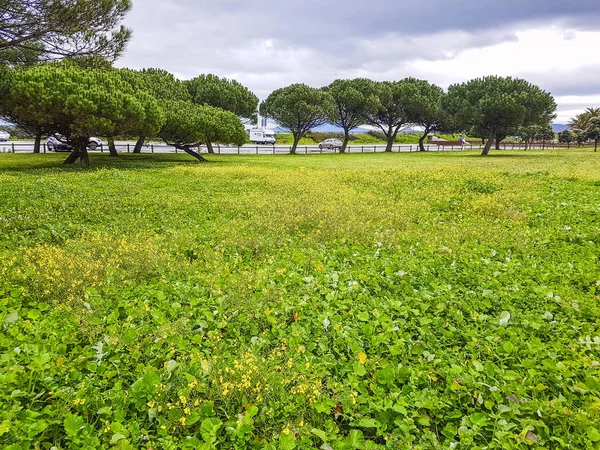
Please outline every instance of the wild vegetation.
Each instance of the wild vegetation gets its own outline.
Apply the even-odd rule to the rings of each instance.
[[[57,155],[0,155],[0,447],[5,449],[40,448],[117,448],[416,449],[457,449],[598,448],[600,441],[600,338],[598,208],[600,201],[600,162],[592,152],[560,151],[496,154],[485,160],[473,153],[366,155],[210,157],[211,164],[194,164],[184,155],[123,155],[118,158],[98,155],[93,171],[61,166]]]

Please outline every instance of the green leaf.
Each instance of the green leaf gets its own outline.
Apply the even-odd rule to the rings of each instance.
[[[289,434],[281,433],[279,439],[279,450],[292,450],[296,448],[296,442],[295,438],[292,433]]]
[[[208,418],[203,420],[201,424],[200,432],[203,439],[207,442],[212,442],[215,440],[221,426],[222,426],[222,422],[220,419],[212,417],[214,418]]]
[[[365,441],[364,436],[361,430],[351,430],[348,435],[344,442],[353,449],[360,450],[364,449],[365,445]]]
[[[323,442],[327,442],[327,436],[326,432],[316,428],[312,428],[311,431],[311,432],[320,438]]]
[[[79,432],[79,431],[85,427],[85,423],[83,418],[79,416],[72,414],[68,414],[64,421],[64,428],[68,436],[76,436]]]

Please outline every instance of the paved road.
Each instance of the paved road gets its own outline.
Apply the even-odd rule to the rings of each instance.
[[[240,147],[230,146],[214,146],[215,153],[224,154],[290,154],[291,145],[258,145],[248,144]],[[10,141],[8,142],[0,142],[0,153],[11,152],[33,152],[34,141]],[[181,152],[170,146],[156,142],[148,142],[143,149],[143,153],[174,153]],[[347,151],[351,153],[374,153],[384,152],[386,145],[349,145]],[[329,149],[319,149],[318,145],[307,146],[302,145],[297,148],[297,153],[304,154],[336,153],[336,151]],[[118,141],[114,143],[120,153],[133,152],[135,142]],[[426,145],[426,151],[458,151],[463,150],[460,146],[448,146]],[[393,152],[418,152],[418,145],[402,144],[393,146]],[[515,146],[511,144],[502,144],[503,149],[512,150],[524,150],[523,146]],[[482,149],[480,145],[466,146],[464,150],[478,150]],[[104,146],[96,152],[108,152],[108,147]],[[207,153],[206,147],[200,147],[200,153]],[[42,151],[47,151],[44,145]]]
[[[259,145],[247,144],[241,147],[231,146],[224,146],[214,145],[214,149],[215,153],[226,154],[288,154],[291,149],[291,145]],[[10,141],[8,142],[0,142],[0,152],[33,152],[34,141]],[[367,153],[384,152],[386,145],[348,145],[348,153]],[[142,151],[145,153],[175,153],[176,149],[163,143],[153,142],[149,142],[144,147]],[[336,153],[331,149],[325,149],[321,150],[317,145],[302,145],[297,148],[297,153],[304,154]],[[117,141],[115,144],[118,151],[123,153],[132,152],[135,146],[135,142]],[[410,145],[406,144],[394,145],[393,152],[417,152],[419,147],[415,144]],[[454,150],[462,150],[459,146],[453,147],[439,148],[439,150],[447,151]],[[425,146],[429,151],[438,151],[438,146],[436,145]],[[106,145],[96,151],[108,151]],[[200,148],[201,153],[208,153],[205,147]],[[41,151],[47,151],[44,145]],[[475,145],[474,149],[480,148]]]

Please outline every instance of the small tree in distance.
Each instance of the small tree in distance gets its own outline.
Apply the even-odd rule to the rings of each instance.
[[[437,132],[446,131],[449,126],[449,120],[445,115],[441,105],[442,98],[445,94],[441,88],[424,80],[419,80],[411,78],[407,80],[412,88],[411,95],[406,95],[404,109],[408,120],[413,124],[423,128],[423,132],[419,140],[419,151],[425,151],[424,142],[428,135],[433,132]]]
[[[444,110],[453,117],[457,124],[464,129],[469,129],[473,127],[486,133],[488,140],[481,155],[488,155],[490,148],[497,138],[509,135],[512,130],[533,125],[547,125],[553,117],[556,110],[556,104],[553,97],[548,93],[522,79],[507,77],[485,77],[472,80],[466,83],[451,85],[443,102]]]
[[[358,78],[351,80],[336,80],[325,89],[332,96],[335,107],[334,113],[330,119],[331,123],[335,124],[343,128],[344,132],[344,138],[342,147],[339,153],[345,153],[348,143],[351,130],[367,122],[367,116],[376,112],[378,107],[378,99],[375,93],[375,86],[372,81],[364,78]]]
[[[196,104],[212,106],[223,110],[232,112],[241,119],[248,122],[253,123],[257,123],[257,109],[259,101],[258,97],[247,88],[236,81],[218,77],[214,75],[202,75],[185,82],[191,101]],[[207,141],[206,144],[209,153],[214,153],[212,141]]]
[[[332,97],[323,90],[314,88],[304,84],[294,84],[287,87],[279,89],[270,94],[268,98],[261,103],[259,110],[261,115],[271,119],[280,125],[290,130],[294,139],[291,153],[295,155],[300,139],[313,128],[327,123],[334,114],[334,105]]]
[[[588,127],[585,131],[585,137],[590,140],[594,141],[594,152],[597,152],[598,144],[600,141],[600,117],[593,117],[590,121]]]
[[[410,101],[410,96],[414,94],[412,86],[414,79],[403,79],[405,80],[390,82],[387,81],[375,83],[378,100],[378,109],[372,113],[367,115],[367,124],[378,127],[385,135],[387,143],[385,151],[390,153],[398,133],[402,128],[410,123],[410,119],[406,107]]]
[[[558,141],[561,143],[568,143],[566,144],[573,142],[575,139],[574,133],[571,130],[567,129],[559,133],[558,134]]]
[[[180,101],[165,101],[162,105],[165,116],[165,122],[158,134],[166,143],[184,151],[191,156],[200,161],[206,161],[204,157],[193,149],[206,142],[208,137],[217,137],[220,142],[241,145],[245,142],[246,134],[243,125],[234,113],[205,105],[197,105],[190,102]]]

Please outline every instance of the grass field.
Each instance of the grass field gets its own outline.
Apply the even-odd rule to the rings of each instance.
[[[0,447],[4,449],[180,448],[353,449],[600,449],[600,156],[588,152],[494,152],[488,159],[469,153],[290,156],[218,156],[205,165],[192,162],[186,155],[123,155],[116,159],[93,155],[91,170],[60,166],[62,155],[0,155]]]

